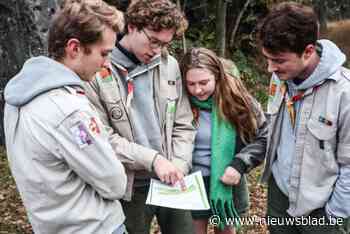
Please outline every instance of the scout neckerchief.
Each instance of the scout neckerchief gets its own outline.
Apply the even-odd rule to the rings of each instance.
[[[296,103],[302,99],[303,99],[304,95],[306,90],[299,90],[296,95],[295,95],[291,97],[290,96],[287,90],[288,88],[286,82],[283,82],[281,85],[281,93],[284,98],[286,107],[292,124],[293,128],[295,127],[296,117],[296,113],[294,105]],[[313,92],[317,90],[319,87],[319,85],[317,85],[313,87]]]
[[[201,101],[191,96],[191,103],[197,108],[211,111],[211,163],[210,186],[210,199],[211,209],[214,214],[219,216],[221,221],[219,227],[222,231],[225,226],[225,222],[226,218],[235,218],[239,217],[235,208],[233,200],[232,187],[222,183],[220,179],[223,175],[226,168],[229,166],[233,159],[236,145],[236,130],[226,120],[219,118],[217,108],[212,98],[212,97],[205,101]],[[240,224],[236,223],[236,226]]]
[[[134,81],[133,79],[129,77],[129,74],[127,69],[121,66],[116,64],[116,66],[123,79],[127,82],[127,92],[126,105],[129,109],[130,105],[130,104],[134,96]]]
[[[298,91],[298,93],[292,97],[289,94],[287,90],[288,88],[286,82],[283,82],[281,86],[281,91],[283,98],[284,96],[285,104],[293,127],[294,129],[295,125],[296,116],[294,104],[303,98],[305,92],[304,90]]]

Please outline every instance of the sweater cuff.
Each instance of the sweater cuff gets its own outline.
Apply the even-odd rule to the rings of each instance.
[[[247,171],[247,167],[243,160],[239,158],[234,158],[231,164],[231,166],[235,169],[242,175]]]
[[[156,154],[155,155],[152,161],[151,166],[151,171],[154,172],[155,172],[154,164],[157,157],[160,156],[162,156],[158,153]]]

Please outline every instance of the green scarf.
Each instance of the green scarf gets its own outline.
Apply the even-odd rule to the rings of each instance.
[[[236,132],[232,125],[223,119],[219,119],[217,108],[211,96],[207,101],[201,101],[194,97],[191,97],[191,102],[195,107],[202,109],[211,110],[211,164],[210,187],[210,199],[211,209],[214,214],[219,216],[221,221],[219,227],[222,231],[225,226],[225,220],[227,217],[232,218],[240,217],[235,209],[232,194],[232,186],[227,186],[221,182],[220,177],[223,176],[225,169],[229,166],[233,159],[235,153],[236,141]],[[239,223],[235,223],[236,227],[239,227]]]

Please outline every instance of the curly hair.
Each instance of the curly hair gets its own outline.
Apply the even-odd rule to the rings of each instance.
[[[304,51],[307,45],[311,44],[315,45],[319,35],[319,25],[317,16],[311,7],[294,2],[285,2],[275,6],[263,20],[259,28],[259,40],[261,46],[271,53],[288,52],[293,52],[301,55]]]
[[[112,29],[116,32],[122,31],[124,26],[124,20],[122,12],[121,12],[114,7],[109,5],[101,0],[65,0],[62,4],[60,9],[54,16],[49,29],[48,36],[48,48],[49,56],[55,59],[62,59],[65,55],[65,46],[69,39],[74,38],[78,39],[83,46],[88,50],[87,46],[97,42],[102,39],[102,34],[105,28],[108,27]]]
[[[218,108],[219,116],[227,121],[235,128],[236,128],[240,137],[244,143],[251,142],[256,135],[258,124],[255,109],[254,111],[253,104],[254,100],[245,87],[239,77],[234,77],[228,73],[233,67],[228,68],[214,52],[205,48],[193,48],[185,54],[180,64],[183,82],[186,84],[186,74],[190,69],[199,68],[206,69],[212,73],[215,77],[216,84],[213,96],[215,102]]]
[[[183,13],[177,8],[175,4],[168,0],[138,0],[132,2],[128,8],[125,17],[126,25],[134,25],[139,30],[145,28],[149,28],[154,31],[158,32],[164,29],[175,29],[175,36],[179,37],[185,32],[188,26],[188,23]]]

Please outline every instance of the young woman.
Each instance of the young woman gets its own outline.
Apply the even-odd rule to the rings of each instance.
[[[256,164],[262,161],[265,153],[267,125],[263,112],[259,104],[248,92],[239,78],[232,75],[238,73],[232,72],[234,68],[211,51],[204,48],[194,48],[184,55],[181,65],[181,72],[189,94],[197,128],[193,158],[193,171],[202,171],[212,210],[204,211],[192,211],[193,224],[196,234],[206,234],[209,218],[213,215],[219,215],[221,222],[215,229],[215,233],[226,234],[235,233],[234,226],[225,223],[225,218],[236,218],[247,212],[249,206],[248,191],[244,174],[250,168],[246,165]]]

